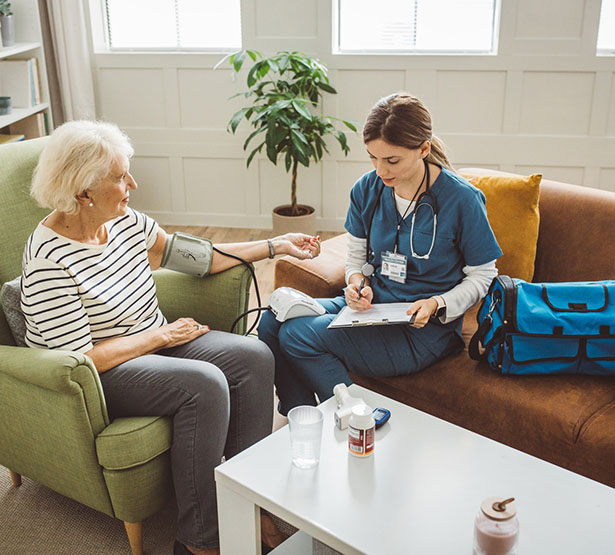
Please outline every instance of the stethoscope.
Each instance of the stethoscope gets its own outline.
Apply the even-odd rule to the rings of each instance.
[[[438,210],[437,199],[430,189],[430,171],[428,162],[424,159],[426,180],[426,190],[418,196],[412,215],[410,234],[410,248],[412,257],[418,259],[429,259],[434,247],[437,227],[437,216]],[[432,213],[433,225],[431,245],[426,253],[421,255],[416,253],[414,249],[413,240],[415,221],[416,214],[421,206],[429,207]],[[377,197],[372,210],[367,231],[366,244],[366,260],[361,269],[362,274],[367,277],[372,276],[376,270],[373,262],[375,254],[370,247],[370,237],[373,220],[383,192],[385,188],[384,182],[382,185],[378,192]],[[397,245],[400,223],[398,223],[398,227],[396,239],[395,249],[397,249]],[[431,203],[425,201],[429,195]]]

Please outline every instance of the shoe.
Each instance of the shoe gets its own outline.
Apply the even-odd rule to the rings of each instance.
[[[193,555],[187,548],[186,546],[177,540],[175,540],[173,547],[173,555]]]

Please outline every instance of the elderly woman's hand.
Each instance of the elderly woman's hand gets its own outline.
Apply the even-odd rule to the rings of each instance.
[[[310,259],[314,258],[320,254],[320,236],[313,236],[301,233],[288,233],[277,237],[272,240],[276,254],[288,254],[299,259]]]
[[[210,331],[209,326],[200,324],[192,318],[182,318],[158,328],[158,331],[162,334],[165,341],[165,348],[182,345]]]

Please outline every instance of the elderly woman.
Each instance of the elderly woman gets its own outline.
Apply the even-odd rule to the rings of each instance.
[[[34,175],[31,193],[41,206],[53,209],[28,238],[23,258],[22,304],[27,326],[26,341],[29,347],[80,351],[91,358],[99,372],[110,417],[141,415],[166,415],[173,416],[172,469],[178,509],[176,553],[216,553],[218,544],[217,519],[213,468],[225,457],[230,457],[267,435],[272,427],[274,360],[269,348],[259,340],[214,330],[188,317],[168,323],[158,306],[152,271],[160,267],[168,237],[153,219],[128,207],[130,192],[138,187],[128,168],[133,151],[128,138],[113,124],[78,121],[64,124],[54,132],[42,154]],[[220,245],[224,250],[251,262],[277,253],[287,253],[299,258],[311,258],[319,253],[318,239],[302,234],[288,234],[271,240]],[[208,263],[209,273],[217,273],[240,263],[235,259],[213,252]]]

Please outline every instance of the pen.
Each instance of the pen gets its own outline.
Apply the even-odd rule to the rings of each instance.
[[[360,283],[357,300],[360,300],[361,298],[361,290],[364,288],[365,284],[365,277],[363,277]]]

